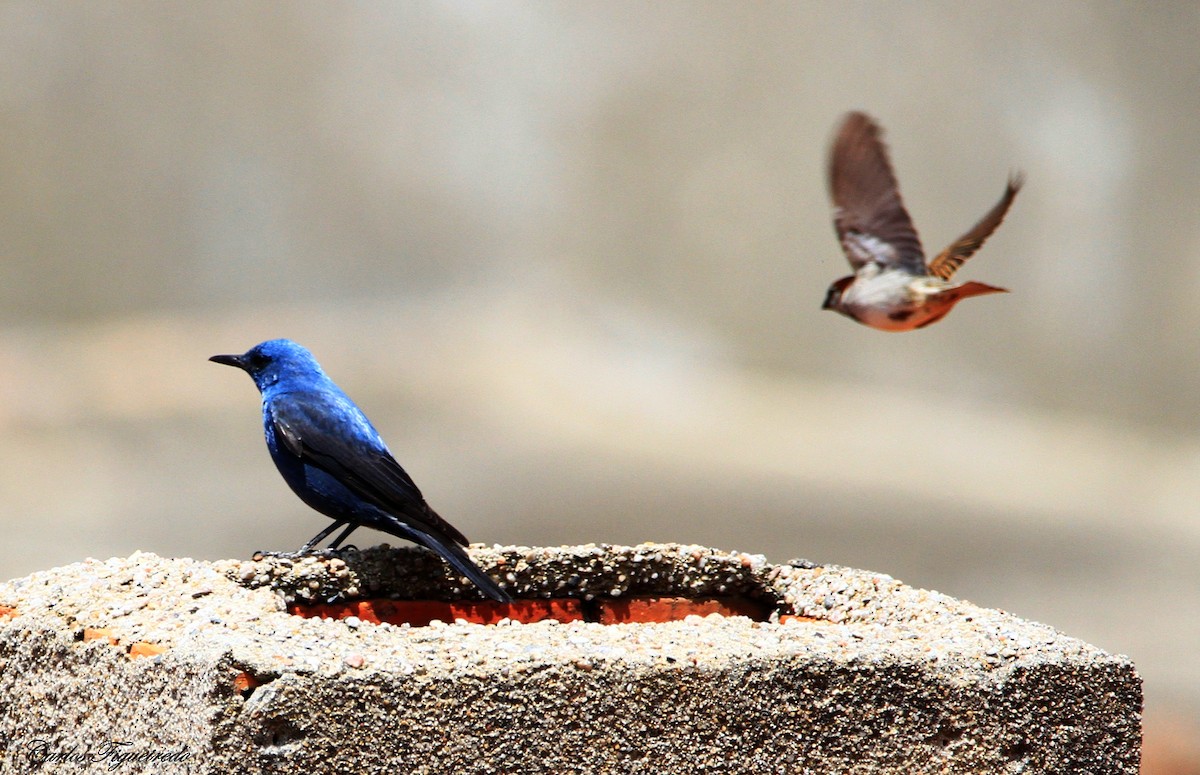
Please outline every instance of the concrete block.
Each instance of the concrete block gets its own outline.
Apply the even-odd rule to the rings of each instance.
[[[5,772],[125,772],[683,773],[1137,773],[1142,686],[1132,663],[1042,625],[906,585],[879,573],[806,563],[774,565],[759,556],[692,546],[646,544],[634,547],[472,547],[473,558],[523,600],[499,611],[426,551],[383,547],[299,558],[268,556],[212,563],[142,554],[105,561],[89,560],[0,584],[0,738]]]

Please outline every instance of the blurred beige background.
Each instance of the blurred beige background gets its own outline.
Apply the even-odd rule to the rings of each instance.
[[[0,3],[0,405],[0,577],[139,550],[212,559],[296,547],[327,523],[287,491],[262,448],[257,395],[247,377],[204,361],[278,335],[304,342],[366,410],[437,509],[476,541],[533,544],[675,540],[864,567],[1042,621],[1135,659],[1146,677],[1149,713],[1200,714],[1200,207],[1200,7],[1194,4],[1014,3],[110,3]],[[1012,168],[1029,178],[1005,225],[962,273],[1014,292],[965,302],[942,324],[904,336],[872,331],[818,308],[828,284],[847,270],[832,233],[823,175],[827,141],[840,114],[862,107],[883,121],[906,199],[929,251],[941,249],[995,203]],[[363,531],[360,546],[388,539]]]

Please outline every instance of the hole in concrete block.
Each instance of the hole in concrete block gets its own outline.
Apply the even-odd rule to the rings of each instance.
[[[767,604],[744,597],[731,597],[691,599],[679,597],[637,596],[599,601],[582,601],[570,598],[558,598],[547,600],[518,600],[511,603],[499,603],[491,601],[448,601],[426,600],[403,601],[382,599],[350,600],[338,603],[294,604],[288,609],[295,615],[339,619],[355,618],[365,622],[425,626],[435,620],[445,622],[464,621],[480,624],[494,624],[505,619],[516,622],[530,623],[552,619],[560,622],[585,621],[606,624],[635,623],[656,623],[681,620],[694,615],[744,616],[756,621],[768,621],[772,610]]]
[[[947,721],[943,721],[940,725],[933,739],[934,744],[944,748],[953,744],[962,738],[964,734],[964,730]]]
[[[1003,755],[1007,758],[1013,761],[1019,761],[1023,760],[1029,756],[1032,750],[1032,746],[1027,741],[1019,741],[1003,749]]]
[[[239,581],[250,586],[270,586],[283,594],[293,614],[367,622],[424,626],[435,620],[492,624],[505,620],[528,623],[551,619],[563,622],[584,621],[608,624],[667,622],[694,616],[743,616],[758,621],[770,621],[776,613],[793,616],[791,606],[785,606],[761,556],[668,544],[648,544],[635,547],[589,546],[579,547],[471,549],[476,562],[518,599],[509,604],[485,600],[477,588],[455,575],[439,557],[418,548],[373,547],[362,551],[301,556],[259,554],[241,573]]]
[[[264,749],[287,749],[300,743],[307,737],[307,732],[301,727],[285,717],[274,717],[266,720],[254,738],[257,745]]]
[[[280,755],[298,747],[308,736],[307,730],[285,716],[272,716],[262,720],[262,726],[252,733],[253,742],[265,753],[274,753]]]

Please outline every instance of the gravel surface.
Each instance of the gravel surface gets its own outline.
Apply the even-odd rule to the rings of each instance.
[[[657,624],[435,622],[426,627],[298,617],[286,610],[293,602],[334,602],[358,597],[476,599],[478,592],[426,551],[383,547],[302,557],[268,555],[209,563],[137,553],[125,559],[89,560],[0,584],[0,605],[16,610],[0,619],[0,738],[9,740],[6,762],[13,767],[37,739],[50,739],[58,751],[120,738],[139,750],[186,749],[195,755],[179,771],[220,771],[216,763],[244,771],[306,772],[335,764],[352,772],[386,766],[412,772],[1136,772],[1141,686],[1131,663],[1048,627],[900,583],[887,575],[799,561],[773,566],[760,556],[693,546],[647,544],[634,547],[471,547],[472,557],[519,598],[742,595],[771,605],[772,622],[714,615]],[[133,643],[151,643],[160,654],[132,660],[125,654]],[[781,613],[817,618],[779,622]]]

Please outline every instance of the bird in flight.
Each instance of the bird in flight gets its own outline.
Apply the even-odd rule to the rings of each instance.
[[[261,393],[266,443],[274,463],[289,486],[306,504],[334,521],[300,549],[306,553],[339,528],[345,528],[329,547],[336,549],[358,527],[367,526],[416,543],[435,552],[490,597],[501,602],[511,601],[510,595],[480,569],[466,553],[467,539],[428,505],[414,481],[395,460],[377,431],[356,404],[327,376],[307,349],[285,338],[262,342],[241,355],[214,355],[208,360],[246,370]]]
[[[829,185],[833,201],[835,231],[854,273],[836,280],[828,289],[822,308],[834,310],[865,325],[885,331],[907,331],[927,326],[943,318],[957,302],[967,297],[1000,292],[1007,290],[975,281],[952,283],[955,272],[974,254],[1001,223],[1024,181],[1020,173],[1012,175],[999,202],[976,224],[928,263],[912,220],[904,207],[878,124],[862,112],[851,112],[845,116],[832,145],[829,163]]]

